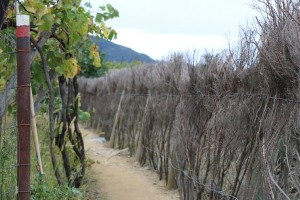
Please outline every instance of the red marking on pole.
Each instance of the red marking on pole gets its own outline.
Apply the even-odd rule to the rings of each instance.
[[[24,37],[30,37],[30,27],[28,26],[19,26],[18,28],[17,26],[16,33],[17,38]]]

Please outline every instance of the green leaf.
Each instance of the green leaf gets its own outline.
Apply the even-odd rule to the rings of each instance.
[[[54,19],[52,15],[50,14],[46,14],[42,16],[40,20],[38,20],[36,24],[40,29],[41,31],[50,30],[52,27],[54,23]]]
[[[112,40],[117,38],[117,32],[113,29],[112,29],[109,34],[108,37],[109,40]]]
[[[55,69],[56,72],[60,75],[64,75],[65,74],[65,70],[63,65],[59,65],[61,66],[57,66]]]
[[[80,120],[84,122],[88,122],[90,118],[91,117],[89,112],[83,112],[81,111],[78,116]]]
[[[66,9],[71,9],[73,6],[73,0],[64,0],[63,2],[65,10]]]
[[[92,7],[91,3],[90,2],[87,2],[83,5],[86,7],[91,9]]]
[[[62,1],[58,1],[57,6],[57,8],[60,8],[58,9],[63,8],[63,6]]]
[[[95,20],[95,21],[99,23],[102,22],[104,17],[103,14],[99,13],[97,13]]]
[[[107,7],[103,6],[98,7],[103,11],[107,10],[106,9],[106,8]]]
[[[110,14],[110,18],[112,18],[119,17],[119,13],[111,4],[107,4],[107,8]]]

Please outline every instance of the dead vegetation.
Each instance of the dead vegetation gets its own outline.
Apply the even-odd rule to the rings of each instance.
[[[300,115],[299,102],[300,32],[299,3],[289,0],[262,0],[257,2],[257,9],[261,11],[263,17],[259,18],[255,29],[243,31],[237,47],[215,55],[209,54],[204,55],[202,61],[195,63],[193,59],[186,59],[182,54],[175,54],[168,60],[149,66],[143,66],[111,72],[105,77],[94,79],[79,79],[83,108],[92,113],[91,125],[95,128],[100,129],[106,133],[112,147],[122,149],[128,147],[142,165],[148,163],[156,170],[160,178],[165,180],[169,188],[178,187],[182,199],[300,199]]]

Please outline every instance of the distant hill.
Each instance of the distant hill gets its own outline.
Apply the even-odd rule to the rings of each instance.
[[[127,47],[120,45],[114,43],[107,40],[101,38],[99,39],[93,36],[91,36],[92,40],[99,46],[99,50],[104,53],[106,62],[107,61],[120,62],[126,62],[130,63],[137,60],[146,63],[152,63],[156,61],[154,60],[147,55],[145,54],[139,53]]]

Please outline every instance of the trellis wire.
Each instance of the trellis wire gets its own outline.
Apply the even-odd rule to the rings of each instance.
[[[170,164],[172,168],[178,171],[183,173],[184,176],[188,179],[192,181],[199,186],[201,186],[205,187],[208,191],[212,191],[217,193],[221,195],[223,197],[227,197],[225,198],[231,199],[238,200],[238,198],[229,194],[225,191],[220,191],[212,187],[210,186],[212,185],[205,184],[200,182],[197,177],[194,177],[187,174],[189,173],[185,173],[187,172],[182,170],[174,164],[172,164],[177,162],[173,160],[168,156],[166,156],[157,151],[154,150],[146,146],[141,142],[139,142],[143,147],[143,148],[156,154],[157,155],[162,157],[162,158],[166,157],[169,161]]]
[[[297,100],[288,98],[284,98],[273,96],[269,96],[268,94],[256,93],[246,93],[242,95],[238,93],[234,93],[236,94],[226,95],[228,97],[239,97],[237,96],[246,97],[264,97],[272,100],[276,100],[283,101],[287,103],[299,104],[300,102],[300,100]],[[222,97],[222,95],[209,94],[173,94],[165,93],[161,93],[159,94],[151,94],[151,97],[201,97],[199,98],[208,97]],[[145,94],[141,93],[142,94],[134,93],[124,93],[124,96],[135,97],[145,97],[149,96],[149,94]],[[120,92],[116,92],[118,93],[110,93],[98,95],[100,96],[102,97],[107,96],[121,96],[122,93]],[[81,94],[85,95],[94,96],[98,96],[95,94],[94,94],[86,92],[81,92]]]

